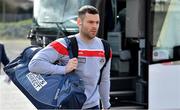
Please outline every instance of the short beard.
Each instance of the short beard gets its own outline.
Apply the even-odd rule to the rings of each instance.
[[[81,30],[81,32],[86,38],[90,40],[94,38],[96,36],[90,36],[89,33],[87,33]]]

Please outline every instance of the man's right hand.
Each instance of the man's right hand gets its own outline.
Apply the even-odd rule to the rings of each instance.
[[[68,73],[76,69],[78,64],[78,62],[77,58],[73,58],[71,59],[70,59],[65,67],[65,73]]]

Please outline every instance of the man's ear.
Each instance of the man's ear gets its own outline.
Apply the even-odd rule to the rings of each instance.
[[[81,19],[79,18],[77,18],[77,24],[79,27],[82,23]]]

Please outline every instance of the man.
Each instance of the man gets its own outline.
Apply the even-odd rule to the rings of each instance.
[[[6,54],[5,49],[3,44],[0,44],[0,64],[1,62],[4,66],[8,64],[9,62],[9,60]],[[1,67],[1,66],[0,65],[0,67]]]
[[[10,62],[9,59],[6,54],[5,49],[3,44],[0,44],[0,73],[1,71],[1,63],[5,66]],[[10,83],[11,81],[9,77],[7,75],[4,80],[6,83]]]
[[[78,44],[79,50],[78,55],[78,59],[76,58],[69,59],[67,48],[67,46],[64,39],[62,38],[58,39],[50,44],[35,55],[29,64],[29,70],[32,72],[38,73],[63,74],[70,74],[71,70],[75,70],[77,74],[81,77],[84,82],[85,86],[85,93],[87,97],[87,99],[83,106],[83,109],[98,109],[99,107],[99,99],[101,99],[103,108],[107,110],[110,106],[109,98],[110,90],[110,68],[111,58],[108,62],[106,66],[103,71],[102,76],[101,82],[99,86],[97,86],[98,81],[100,76],[100,70],[105,62],[104,48],[100,38],[96,37],[97,32],[99,27],[100,20],[98,11],[95,7],[87,5],[79,9],[78,15],[77,24],[79,28],[79,33],[75,35],[69,36],[67,37],[76,37]],[[60,63],[60,65],[54,65],[53,63],[58,60]]]

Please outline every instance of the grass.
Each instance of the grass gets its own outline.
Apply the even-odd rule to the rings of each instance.
[[[32,23],[32,19],[27,19],[29,20],[24,20],[16,22],[4,22],[6,23],[0,22],[0,38],[3,39],[13,39],[13,38],[17,39],[22,38],[26,38],[26,36],[28,33],[31,27]]]
[[[24,25],[31,25],[32,23],[32,19],[27,19],[29,20],[24,20],[16,22],[7,22],[3,23],[5,22],[0,22],[0,29],[2,29],[6,26],[17,26],[18,27]]]

